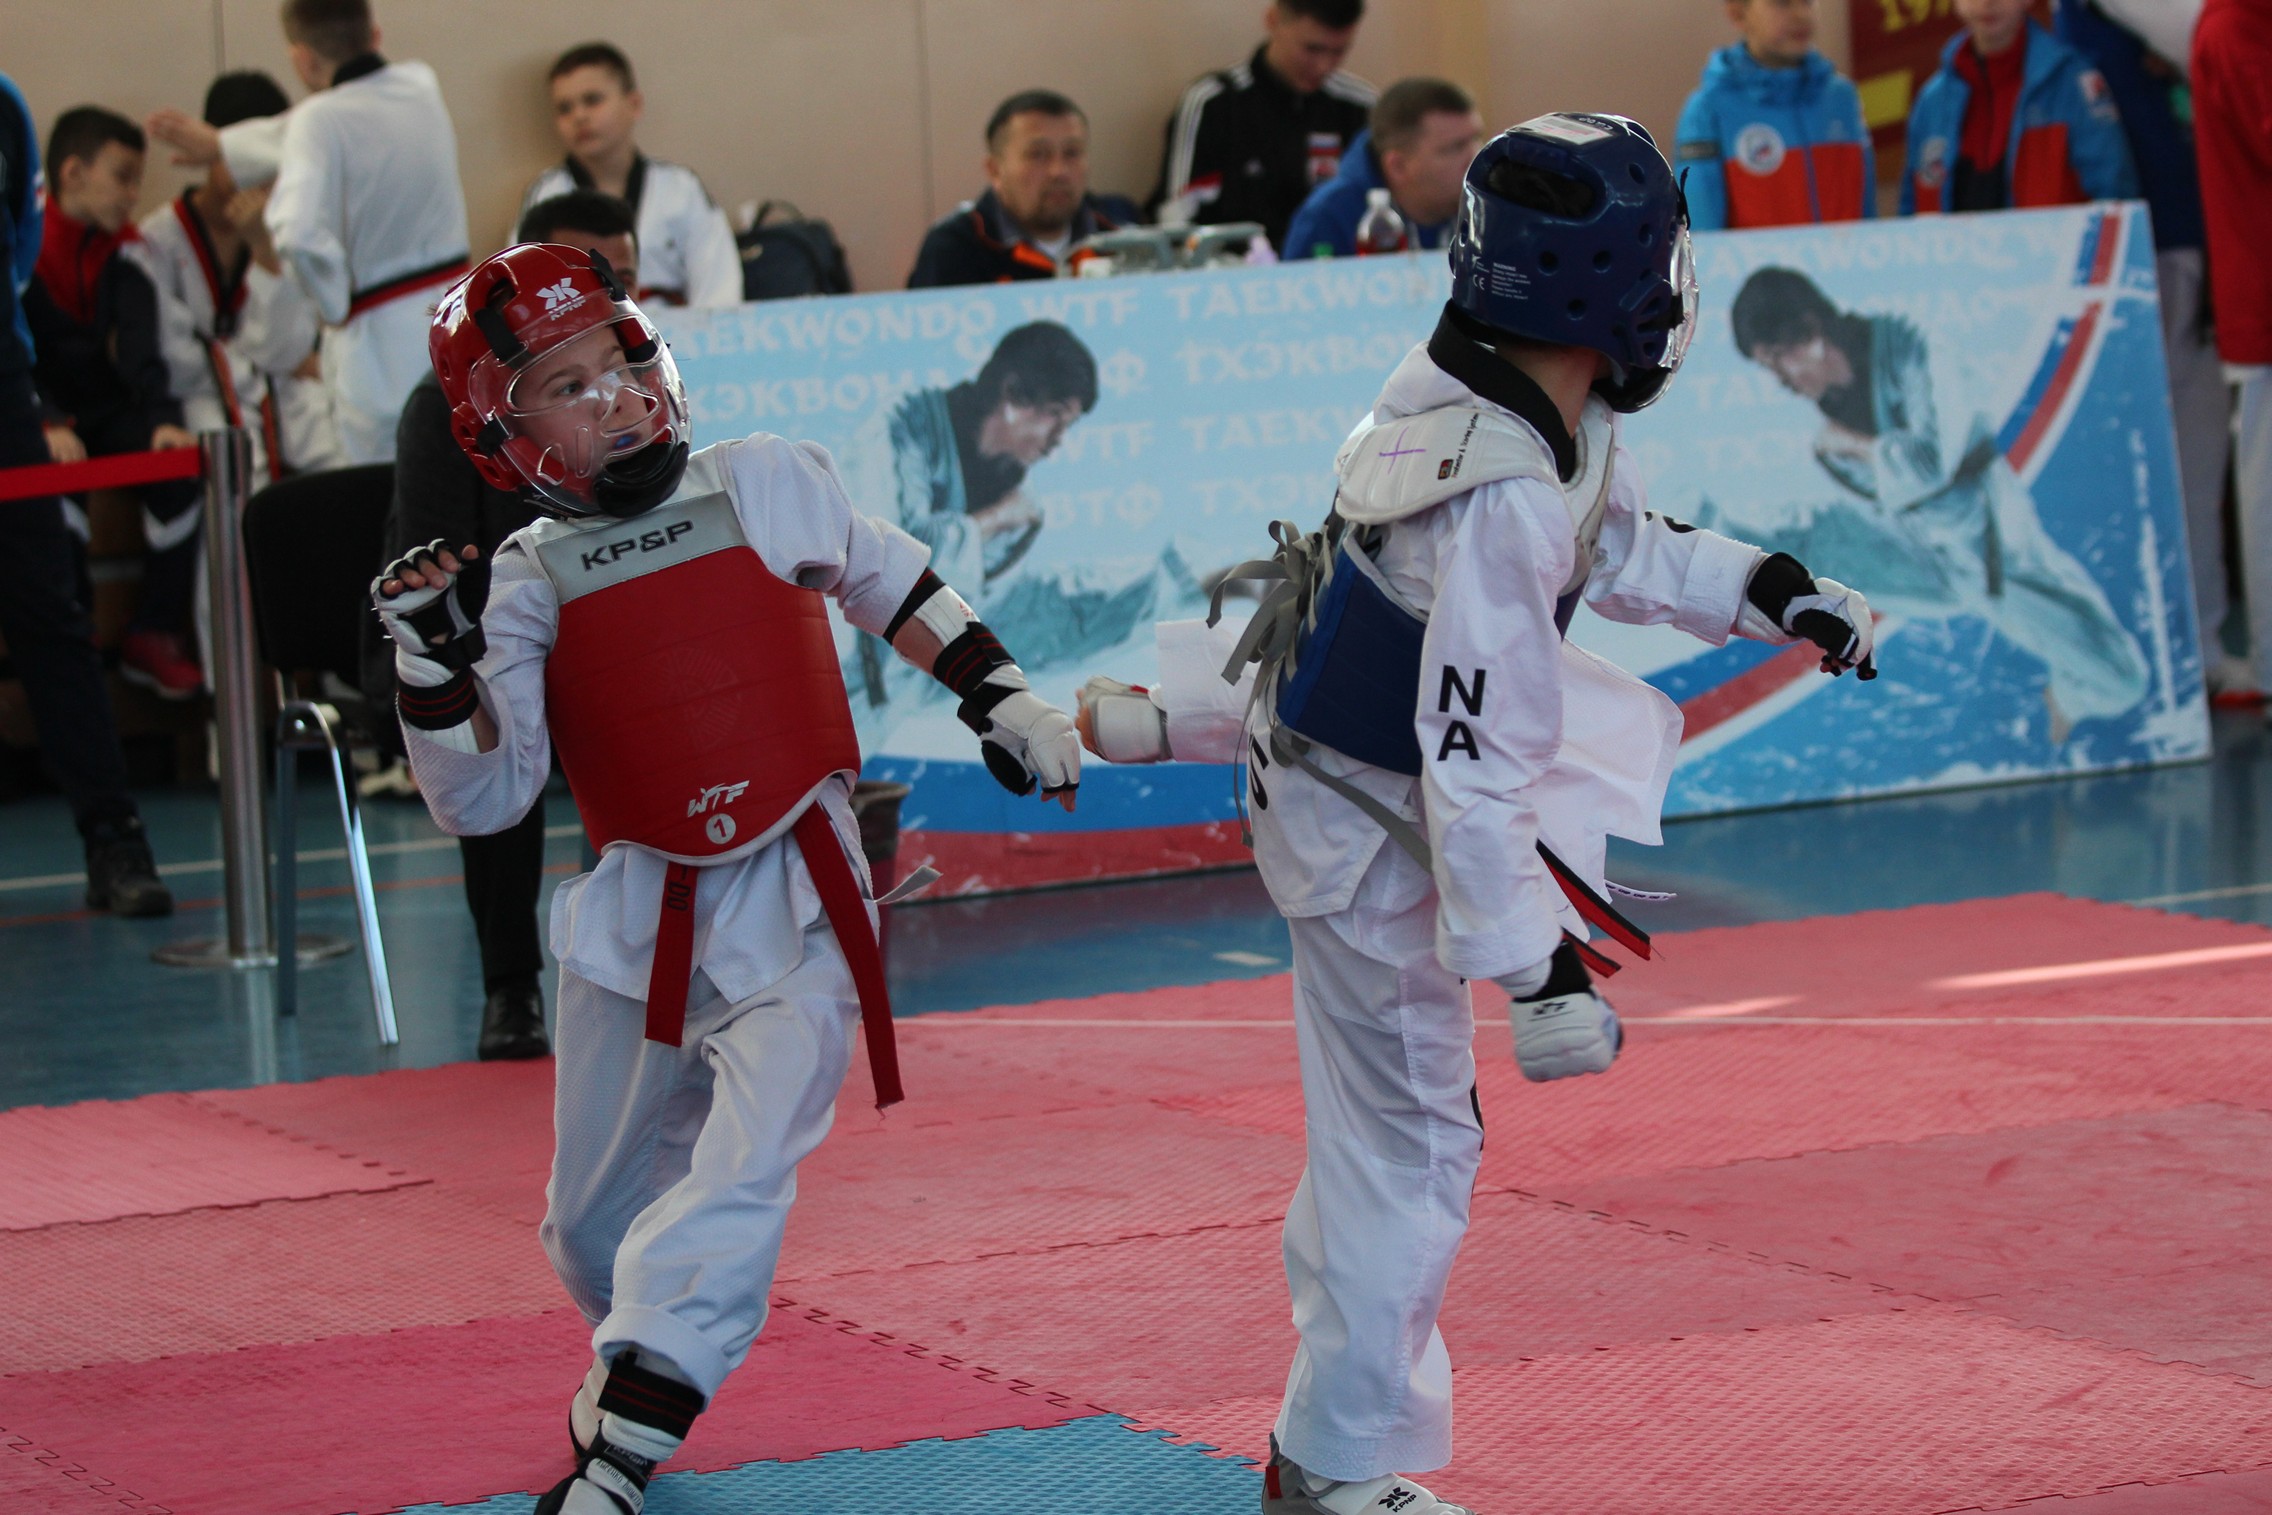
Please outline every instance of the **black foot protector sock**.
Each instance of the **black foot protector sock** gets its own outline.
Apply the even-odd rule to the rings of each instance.
[[[642,1515],[645,1489],[657,1466],[677,1450],[706,1402],[693,1387],[638,1366],[634,1354],[627,1353],[612,1364],[597,1399],[598,1425],[590,1441],[581,1447],[578,1471],[557,1485],[538,1502],[534,1515]]]

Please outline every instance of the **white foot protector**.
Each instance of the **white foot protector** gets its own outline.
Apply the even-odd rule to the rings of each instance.
[[[1431,1491],[1409,1479],[1394,1474],[1360,1482],[1328,1481],[1304,1471],[1278,1450],[1273,1436],[1271,1461],[1266,1467],[1262,1515],[1474,1515],[1466,1508],[1438,1499]]]

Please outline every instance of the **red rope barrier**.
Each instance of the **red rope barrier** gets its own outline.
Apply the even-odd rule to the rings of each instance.
[[[202,477],[203,467],[201,451],[194,447],[124,454],[72,463],[53,463],[0,470],[0,501],[13,500]]]

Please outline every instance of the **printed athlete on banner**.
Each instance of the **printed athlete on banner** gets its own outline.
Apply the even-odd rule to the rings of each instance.
[[[1160,624],[1158,685],[1149,691],[1098,676],[1082,692],[1080,723],[1090,750],[1116,763],[1179,759],[1243,765],[1256,861],[1290,927],[1309,1154],[1285,1224],[1284,1253],[1300,1339],[1276,1425],[1262,1508],[1274,1515],[1457,1515],[1402,1472],[1450,1461],[1451,1369],[1435,1320],[1468,1213],[1482,1139],[1468,979],[1493,979],[1509,996],[1517,1062],[1533,1081],[1606,1071],[1623,1036],[1594,979],[1617,969],[1592,932],[1647,957],[1650,941],[1606,901],[1606,836],[1654,843],[1682,720],[1668,697],[1565,638],[1580,603],[1616,622],[1673,626],[1715,646],[1733,636],[1816,646],[1821,671],[1875,677],[1872,613],[1862,595],[1798,563],[1649,511],[1638,469],[1620,444],[1622,417],[1653,402],[1679,369],[1695,326],[1697,295],[1682,192],[1646,131],[1620,117],[1563,113],[1505,131],[1472,162],[1451,243],[1452,296],[1433,335],[1405,358],[1335,460],[1338,492],[1319,530],[1278,523],[1275,554],[1232,571],[1272,587],[1251,620]]]
[[[541,1515],[640,1515],[645,1487],[761,1329],[798,1164],[825,1136],[861,1020],[880,1107],[901,1097],[873,906],[848,795],[861,760],[826,603],[950,689],[990,771],[1010,790],[1074,804],[1081,754],[1071,719],[1036,696],[999,640],[928,566],[928,550],[898,528],[854,511],[823,448],[760,434],[691,451],[686,401],[672,357],[602,257],[561,247],[524,244],[490,258],[449,291],[434,318],[430,348],[458,441],[489,484],[522,492],[546,515],[499,548],[485,608],[461,603],[456,576],[477,549],[436,542],[389,565],[372,592],[395,646],[410,759],[438,825],[457,835],[494,833],[517,823],[540,793],[556,749],[600,865],[555,894],[551,944],[562,965],[557,1038],[557,1149],[541,1239],[571,1297],[594,1326],[594,1364],[571,1404],[574,1470],[536,1506]]]

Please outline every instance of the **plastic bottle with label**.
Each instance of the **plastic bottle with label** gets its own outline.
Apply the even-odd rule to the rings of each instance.
[[[1406,222],[1391,204],[1391,192],[1384,187],[1368,190],[1368,206],[1356,229],[1355,242],[1357,256],[1401,253],[1409,250],[1410,242]]]

